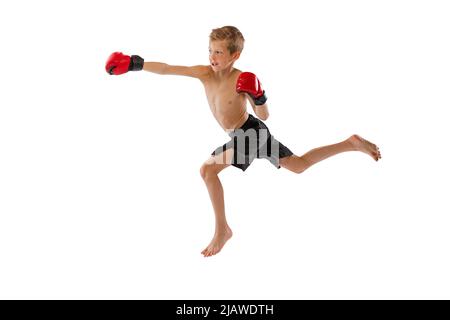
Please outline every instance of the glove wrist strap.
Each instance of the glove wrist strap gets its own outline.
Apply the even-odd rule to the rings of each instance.
[[[130,62],[128,71],[139,71],[143,69],[144,61],[144,59],[137,55],[132,55],[130,58]]]
[[[267,100],[267,96],[265,95],[265,91],[263,91],[263,93],[260,97],[256,98],[254,98],[255,105],[263,105],[265,104]]]

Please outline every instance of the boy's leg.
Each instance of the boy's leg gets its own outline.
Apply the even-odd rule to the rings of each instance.
[[[363,152],[371,156],[374,160],[378,161],[381,157],[378,147],[374,144],[364,139],[357,135],[353,135],[342,142],[317,148],[311,150],[302,156],[299,156],[294,155],[279,159],[280,166],[296,173],[300,173],[316,163],[340,153],[350,151],[358,151]]]
[[[225,212],[223,187],[217,175],[224,169],[231,165],[233,157],[233,147],[224,152],[210,158],[203,164],[200,170],[201,175],[206,185],[211,200],[215,215],[215,233],[211,242],[202,252],[205,257],[217,254],[231,237],[233,233],[227,223]]]

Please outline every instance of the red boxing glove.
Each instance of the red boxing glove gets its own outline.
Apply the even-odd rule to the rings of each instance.
[[[236,85],[236,92],[240,93],[244,92],[249,94],[255,102],[255,105],[262,105],[266,103],[267,99],[265,92],[262,88],[260,82],[254,73],[247,72],[242,72],[239,76]]]
[[[143,69],[144,59],[136,55],[132,55],[131,57],[120,52],[113,52],[109,57],[106,63],[105,68],[108,73],[112,75],[118,75],[123,74],[129,71],[138,71]]]

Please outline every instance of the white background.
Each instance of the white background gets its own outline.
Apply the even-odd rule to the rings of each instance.
[[[447,1],[181,1],[4,1],[0,6],[1,49],[0,58],[0,298],[7,299],[412,299],[450,299],[450,207],[447,200],[449,180],[448,111],[450,104],[450,9]],[[199,80],[140,72],[111,77],[104,70],[105,59],[114,51],[140,55],[147,60],[183,65],[208,64],[208,35],[213,27],[236,25],[246,37],[245,49],[235,67],[258,74],[269,97],[271,117],[266,122],[275,136],[299,155],[315,147],[340,141],[356,132],[379,145],[384,158],[377,163],[363,153],[345,153],[323,162],[298,175],[257,159],[245,173],[231,167],[220,174],[225,191],[227,213],[234,236],[219,255],[206,259],[200,254],[213,235],[213,210],[198,169],[212,151],[229,138],[212,117]]]

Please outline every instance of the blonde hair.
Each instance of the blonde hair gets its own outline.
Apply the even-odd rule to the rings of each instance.
[[[232,53],[238,52],[242,52],[244,45],[245,40],[242,34],[236,27],[232,26],[224,26],[224,27],[213,29],[209,37],[210,41],[223,40],[227,40],[228,44],[227,47],[231,55]]]

